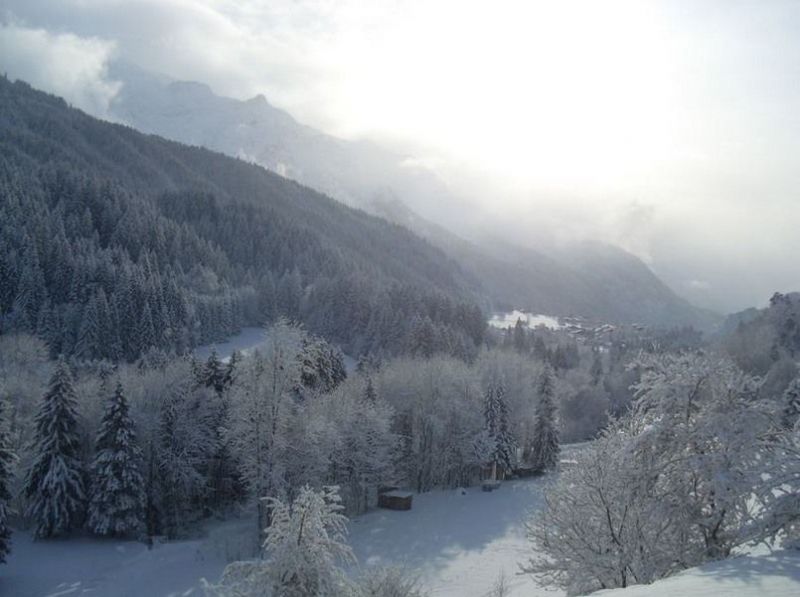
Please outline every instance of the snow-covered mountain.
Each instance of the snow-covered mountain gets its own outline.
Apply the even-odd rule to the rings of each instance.
[[[271,105],[262,94],[245,101],[216,95],[206,84],[171,80],[125,63],[115,63],[111,75],[124,83],[109,109],[112,117],[141,130],[188,144],[201,146],[259,164],[277,173],[311,187],[347,204],[368,209],[376,198],[392,195],[401,196],[415,211],[430,217],[434,207],[449,195],[446,185],[431,171],[404,156],[367,141],[348,141],[331,136],[298,122],[286,112]]]
[[[579,315],[621,323],[642,323],[668,326],[690,324],[702,329],[712,329],[719,321],[715,315],[692,306],[666,286],[640,259],[618,248],[596,243],[583,243],[567,248],[535,249],[519,247],[493,235],[468,241],[437,223],[437,213],[456,210],[459,202],[436,173],[403,156],[370,142],[341,140],[299,123],[284,111],[272,106],[262,94],[246,101],[217,96],[206,84],[174,81],[127,64],[115,64],[111,74],[124,83],[110,110],[113,117],[138,129],[192,145],[198,145],[253,162],[316,189],[340,201],[365,210],[406,227],[440,248],[483,283],[492,308],[503,310],[515,308],[556,315]]]

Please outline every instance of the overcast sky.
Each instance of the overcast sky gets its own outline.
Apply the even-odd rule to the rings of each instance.
[[[260,93],[307,124],[347,138],[369,137],[414,153],[524,239],[531,229],[548,229],[555,238],[598,238],[619,244],[646,259],[677,291],[697,303],[728,311],[766,302],[773,290],[800,290],[800,76],[800,1],[557,1],[381,0],[336,2],[332,0],[4,0],[0,5],[0,69],[67,97],[75,105],[101,115],[120,86],[105,73],[108,62],[120,57],[176,78],[206,82],[218,93],[244,99]]]

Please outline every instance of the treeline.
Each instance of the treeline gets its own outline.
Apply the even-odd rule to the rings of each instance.
[[[223,514],[236,504],[256,505],[259,534],[272,523],[263,496],[292,503],[304,487],[339,486],[344,511],[353,514],[375,505],[380,485],[409,486],[419,491],[472,485],[488,476],[512,475],[520,466],[543,472],[556,467],[559,449],[558,382],[550,366],[504,350],[484,351],[471,365],[448,355],[365,361],[348,377],[339,351],[326,342],[283,320],[270,328],[265,346],[253,355],[222,363],[213,353],[205,363],[152,353],[135,364],[114,366],[103,362],[71,366],[62,358],[53,365],[42,342],[27,335],[6,336],[1,343],[5,358],[0,365],[0,389],[5,403],[3,449],[19,458],[2,469],[0,504],[14,512],[41,537],[60,535],[84,526],[98,535],[179,537],[189,526],[213,513]]]
[[[473,359],[483,339],[486,318],[471,297],[476,284],[438,250],[404,229],[347,207],[257,167],[198,148],[189,148],[94,119],[67,107],[63,101],[2,78],[0,82],[0,132],[0,332],[25,331],[46,340],[53,355],[131,361],[153,347],[181,354],[196,345],[227,337],[245,325],[262,325],[281,316],[304,322],[308,328],[357,355],[443,352]]]

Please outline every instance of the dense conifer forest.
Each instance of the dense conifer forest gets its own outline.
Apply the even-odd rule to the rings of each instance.
[[[67,106],[65,101],[3,78],[0,83],[0,194],[0,313],[3,331],[29,331],[46,341],[53,355],[132,360],[152,347],[181,353],[195,345],[226,337],[244,325],[263,325],[280,315],[299,321],[354,354],[444,351],[469,359],[481,342],[485,325],[474,282],[439,251],[402,228],[343,205],[258,167],[199,148],[187,147],[91,118]]]

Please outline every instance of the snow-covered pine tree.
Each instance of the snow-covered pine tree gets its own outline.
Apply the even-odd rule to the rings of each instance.
[[[32,446],[35,456],[27,476],[24,493],[28,501],[26,513],[35,522],[35,533],[37,537],[44,538],[60,534],[70,530],[80,521],[85,509],[85,493],[83,481],[83,467],[80,457],[80,436],[78,431],[77,398],[68,364],[62,358],[58,362],[38,413],[35,418],[35,431]]]
[[[238,464],[233,454],[230,430],[231,424],[230,402],[231,398],[227,390],[233,382],[236,367],[240,358],[239,353],[234,352],[227,366],[220,361],[214,349],[206,362],[199,372],[201,384],[215,391],[216,399],[215,418],[213,425],[215,446],[208,470],[211,506],[215,508],[223,507],[243,497],[245,490]]]
[[[492,460],[499,470],[509,474],[513,468],[516,450],[516,443],[509,429],[508,420],[508,408],[505,398],[505,390],[501,382],[490,382],[486,395],[484,411],[486,430],[494,445],[494,451]]]
[[[530,453],[531,463],[536,471],[541,472],[554,469],[557,464],[560,451],[554,395],[554,384],[553,373],[550,367],[546,366],[539,379],[537,390],[538,401],[536,406],[535,417]]]
[[[375,404],[377,400],[377,393],[374,387],[371,375],[366,375],[366,382],[364,390],[364,399],[370,404]]]
[[[101,353],[101,349],[102,331],[100,327],[98,307],[96,294],[92,294],[83,311],[82,318],[79,329],[76,344],[74,349],[76,357],[80,359],[89,360],[99,357]]]
[[[234,350],[231,355],[225,368],[223,378],[223,383],[226,387],[232,385],[238,366],[242,359],[242,355],[238,350]]]
[[[205,386],[213,389],[220,396],[225,388],[226,370],[219,358],[215,349],[212,350],[205,364],[199,369],[200,383]]]
[[[14,303],[14,312],[20,319],[20,328],[35,333],[38,320],[38,313],[41,306],[46,299],[47,293],[43,270],[40,263],[36,242],[31,238],[27,238],[25,244],[25,250]]]
[[[518,318],[513,329],[512,335],[514,348],[518,353],[523,354],[528,352],[527,322],[524,322],[522,318]]]
[[[793,429],[800,418],[800,377],[796,377],[790,384],[783,395],[783,401],[781,415],[781,422],[785,429]]]
[[[8,438],[4,413],[4,402],[0,399],[0,563],[4,563],[6,557],[10,551],[10,541],[11,533],[8,523],[8,505],[11,499],[11,494],[9,486],[11,479],[11,467],[14,457]]]
[[[141,455],[137,442],[133,421],[130,416],[128,404],[121,383],[118,383],[114,393],[107,405],[96,440],[94,461],[92,467],[92,486],[88,524],[91,531],[100,535],[124,536],[133,534],[141,528],[144,514],[144,481],[139,467]]]
[[[591,380],[593,385],[598,385],[602,379],[604,372],[603,363],[602,358],[599,352],[594,354],[594,358],[592,364],[590,368],[590,374]]]

